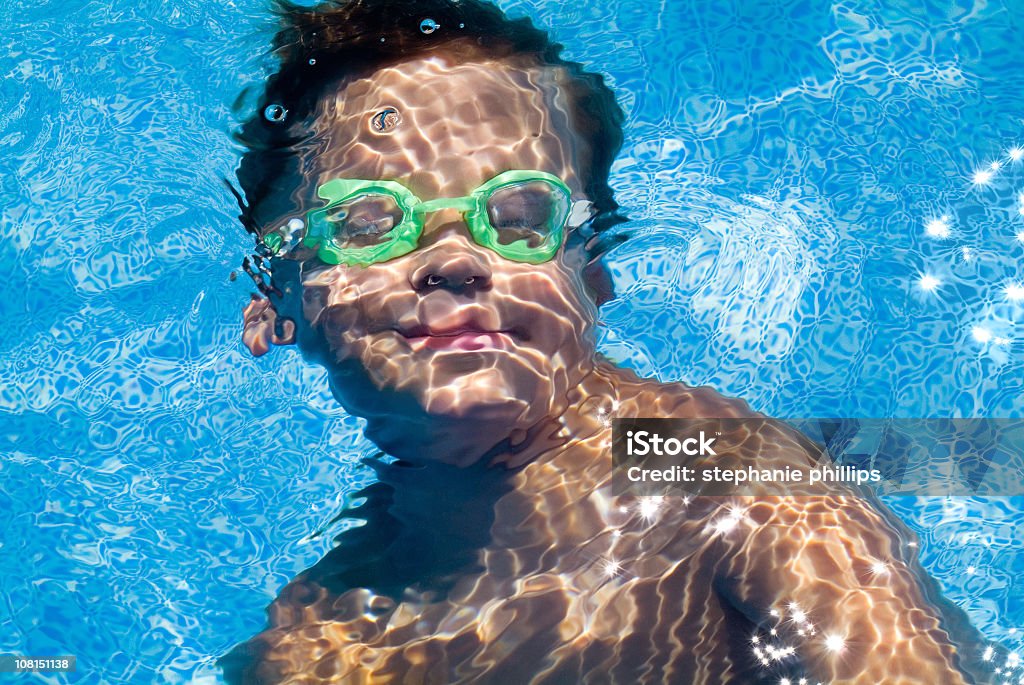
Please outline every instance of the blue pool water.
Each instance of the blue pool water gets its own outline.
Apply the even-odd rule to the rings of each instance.
[[[256,360],[240,345],[240,312],[253,288],[246,277],[230,278],[251,245],[221,178],[231,177],[239,155],[229,137],[237,95],[264,77],[270,25],[262,1],[12,1],[0,3],[0,260],[4,273],[0,311],[0,653],[78,655],[78,672],[70,677],[21,676],[25,682],[216,682],[216,657],[263,627],[264,608],[288,580],[323,556],[335,531],[326,526],[345,498],[371,478],[357,460],[374,450],[327,392],[324,376],[284,347]],[[641,0],[570,3],[535,0],[500,3],[551,28],[573,58],[607,74],[627,113],[627,141],[611,179],[634,237],[609,257],[620,297],[603,308],[602,350],[643,374],[715,387],[775,416],[1018,417],[1024,412],[1024,164],[1013,148],[1024,143],[1024,91],[1020,86],[1024,5],[1018,2],[861,3]],[[888,504],[921,536],[924,565],[989,638],[1018,649],[1024,623],[1024,498],[892,498]]]

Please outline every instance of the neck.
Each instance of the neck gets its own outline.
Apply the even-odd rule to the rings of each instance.
[[[495,529],[502,531],[502,544],[515,548],[531,548],[533,536],[546,534],[547,525],[519,525],[528,517],[533,521],[551,508],[541,502],[553,494],[559,498],[581,499],[607,477],[611,466],[594,459],[592,451],[572,449],[576,442],[603,439],[610,430],[608,419],[615,405],[621,372],[609,366],[595,368],[569,395],[567,406],[558,414],[545,417],[517,435],[512,431],[501,441],[480,450],[470,465],[462,466],[430,460],[371,461],[379,480],[356,495],[361,504],[342,513],[341,518],[360,519],[364,524],[346,531],[337,539],[340,544],[308,573],[336,593],[352,587],[365,587],[398,600],[409,587],[441,595],[448,590],[453,579],[477,567],[479,550],[491,544]],[[545,539],[542,546],[556,543],[575,544],[572,540]]]
[[[454,578],[477,566],[477,551],[488,544],[494,516],[494,504],[512,488],[507,472],[478,465],[466,468],[443,464],[414,465],[407,462],[376,459],[367,463],[377,474],[378,481],[354,494],[354,500],[360,504],[342,512],[337,520],[359,521],[360,525],[348,528],[336,538],[337,546],[307,572],[309,578],[333,593],[340,594],[352,588],[366,588],[400,602],[408,589],[440,596],[448,591]]]

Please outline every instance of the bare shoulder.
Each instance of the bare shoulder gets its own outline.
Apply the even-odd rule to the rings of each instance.
[[[678,382],[661,382],[655,379],[640,378],[633,371],[610,366],[605,368],[614,385],[619,401],[617,416],[625,418],[738,418],[761,417],[744,400],[728,397],[708,386],[691,386]]]

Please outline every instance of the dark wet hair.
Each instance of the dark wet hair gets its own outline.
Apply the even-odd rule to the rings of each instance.
[[[585,71],[581,64],[561,58],[562,45],[550,41],[547,33],[534,26],[528,18],[510,19],[492,4],[478,0],[332,0],[309,8],[284,0],[276,0],[273,9],[282,24],[273,41],[273,53],[280,61],[278,70],[270,76],[254,113],[245,121],[235,137],[246,147],[237,175],[241,190],[241,218],[248,230],[260,237],[272,228],[261,224],[271,218],[259,210],[263,202],[286,190],[281,184],[302,174],[295,148],[304,138],[303,122],[316,112],[317,102],[340,82],[443,49],[460,58],[533,59],[540,65],[564,67],[571,77],[567,86],[572,126],[587,144],[590,159],[581,173],[587,193],[599,213],[591,225],[595,234],[621,221],[608,180],[610,168],[623,142],[623,113],[601,75]],[[587,247],[594,257],[607,249],[596,236]]]

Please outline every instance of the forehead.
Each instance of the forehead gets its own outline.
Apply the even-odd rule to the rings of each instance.
[[[501,60],[451,64],[437,56],[405,62],[379,70],[367,77],[345,83],[321,99],[312,139],[315,156],[307,168],[318,184],[335,177],[399,180],[423,198],[464,195],[497,174],[510,169],[539,170],[560,176],[576,194],[582,188],[575,168],[582,142],[570,125],[569,105],[564,85],[569,76],[563,68],[515,65]],[[398,111],[399,124],[383,133],[374,128],[374,118],[390,108]]]

